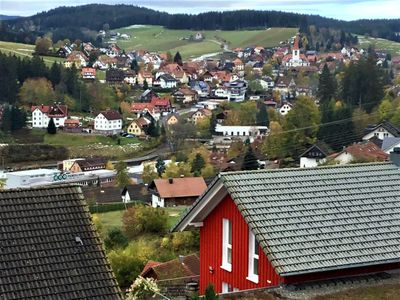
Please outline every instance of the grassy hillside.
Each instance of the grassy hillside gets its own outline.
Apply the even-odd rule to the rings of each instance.
[[[34,45],[10,42],[0,41],[0,52],[6,53],[7,54],[9,53],[14,54],[18,56],[25,57],[31,57],[35,47]],[[47,57],[42,57],[47,65],[51,65],[54,61],[61,62],[65,60],[62,58],[55,57],[51,57],[45,56]]]
[[[263,30],[219,31],[221,30],[211,31],[201,31],[206,38],[200,42],[185,40],[182,38],[187,38],[191,35],[195,35],[197,31],[187,30],[175,30],[167,29],[161,26],[154,26],[146,25],[144,26],[133,26],[117,29],[115,31],[128,34],[132,37],[128,40],[118,40],[118,45],[128,51],[142,48],[151,51],[171,51],[172,54],[178,51],[182,54],[184,59],[210,53],[221,51],[221,41],[226,41],[230,49],[237,47],[243,47],[251,45],[258,45],[268,47],[279,45],[280,41],[285,41],[297,33],[297,29],[293,28],[274,28]]]
[[[392,41],[385,39],[379,38],[365,37],[367,36],[358,35],[358,38],[360,46],[364,48],[368,48],[369,45],[373,45],[375,49],[379,49],[383,50],[388,51],[393,55],[400,55],[400,43]]]

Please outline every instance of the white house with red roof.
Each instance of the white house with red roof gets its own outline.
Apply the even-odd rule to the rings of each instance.
[[[56,104],[50,106],[48,105],[31,106],[32,118],[32,128],[47,128],[48,125],[51,118],[53,118],[56,127],[63,127],[64,123],[68,116],[68,109],[66,105]]]
[[[122,129],[122,118],[121,114],[117,111],[113,110],[106,110],[108,111],[103,111],[99,113],[96,117],[94,121],[94,129],[98,132],[106,134],[118,134]]]
[[[310,63],[307,58],[304,54],[301,54],[299,46],[299,38],[300,37],[296,36],[293,47],[292,52],[292,54],[285,55],[283,58],[282,62],[285,67],[299,67],[308,66],[311,64]]]

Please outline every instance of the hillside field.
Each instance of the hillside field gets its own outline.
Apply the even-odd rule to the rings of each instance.
[[[117,44],[127,51],[139,49],[145,49],[149,51],[169,51],[173,54],[178,50],[185,59],[212,53],[216,53],[221,51],[221,41],[226,41],[229,49],[233,49],[237,47],[244,47],[254,45],[268,47],[277,46],[281,41],[285,41],[292,37],[298,32],[298,28],[271,28],[263,30],[219,31],[221,30],[211,31],[199,31],[204,35],[205,39],[201,41],[192,41],[185,39],[191,35],[195,35],[198,31],[186,30],[173,30],[167,29],[161,26],[139,25],[112,30],[117,32],[129,34],[132,37],[128,40],[118,39]]]
[[[32,54],[34,51],[35,46],[34,45],[10,42],[0,41],[0,52],[6,53],[7,54],[11,53],[21,57],[32,57]],[[46,64],[49,65],[53,64],[54,61],[60,62],[64,62],[64,58],[58,57],[54,57],[44,56],[46,57],[41,56]]]
[[[364,48],[366,48],[370,45],[373,45],[375,49],[379,49],[382,50],[387,51],[393,55],[400,55],[400,43],[380,38],[375,38],[358,35],[359,44]]]

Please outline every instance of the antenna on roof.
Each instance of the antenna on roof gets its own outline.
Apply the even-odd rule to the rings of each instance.
[[[80,243],[81,246],[83,246],[83,242],[81,238],[78,236],[75,237],[75,242],[78,243]]]

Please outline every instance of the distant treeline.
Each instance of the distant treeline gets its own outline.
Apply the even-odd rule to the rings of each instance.
[[[53,41],[68,39],[73,40],[77,39],[96,42],[96,31],[106,28],[114,29],[135,24],[156,25],[161,25],[171,29],[214,30],[234,30],[250,28],[281,27],[297,27],[304,29],[311,25],[342,30],[349,32],[400,41],[400,19],[390,20],[360,20],[348,22],[312,15],[307,15],[274,11],[266,11],[244,10],[221,12],[208,12],[195,15],[183,14],[170,14],[146,8],[129,5],[108,5],[93,4],[75,7],[61,7],[29,17],[6,21],[0,23],[0,40],[14,41],[28,43],[34,43],[37,36],[51,33]]]

